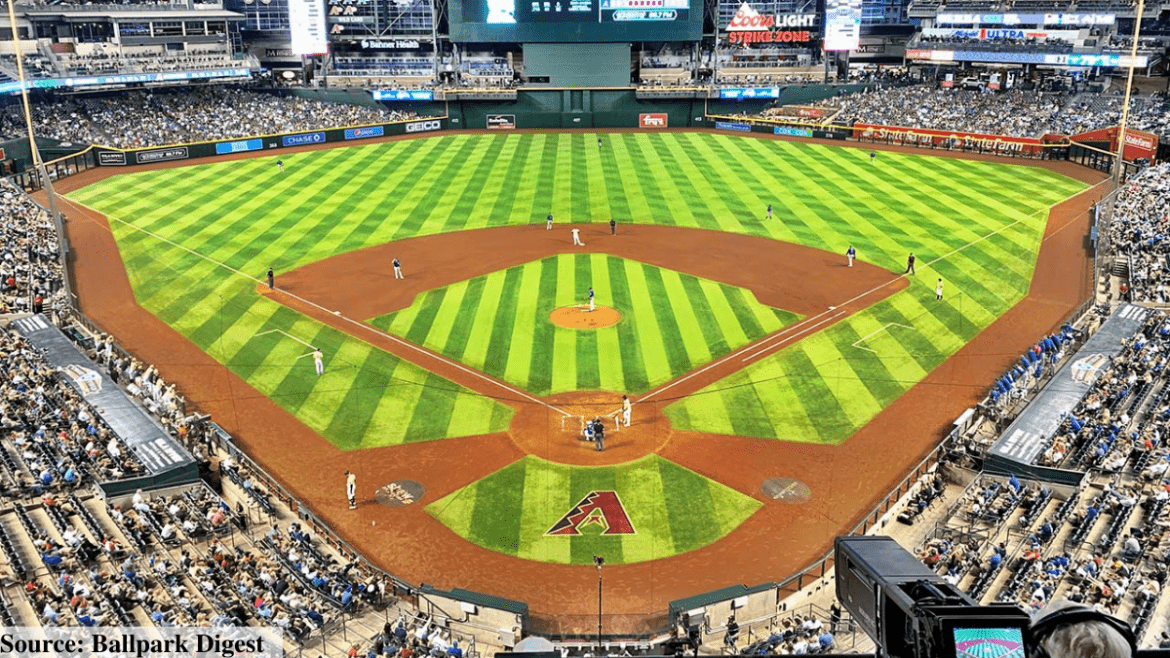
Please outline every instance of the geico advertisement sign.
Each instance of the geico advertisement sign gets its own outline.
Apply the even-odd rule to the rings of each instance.
[[[415,122],[406,124],[406,132],[409,133],[433,131],[441,129],[441,122],[437,120],[431,120],[427,121]]]

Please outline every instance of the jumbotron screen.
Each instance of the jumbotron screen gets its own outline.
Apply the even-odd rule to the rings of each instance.
[[[463,42],[592,42],[697,40],[701,37],[702,17],[701,0],[457,0],[451,3],[451,36],[453,40]]]

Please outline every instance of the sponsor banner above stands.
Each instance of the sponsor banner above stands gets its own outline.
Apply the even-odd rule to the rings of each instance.
[[[754,43],[807,43],[813,40],[818,26],[817,15],[813,13],[789,14],[762,14],[744,1],[725,28],[727,32],[727,38],[730,43],[748,45]]]
[[[516,119],[515,115],[507,114],[490,114],[486,116],[486,128],[490,130],[511,129],[516,129]]]
[[[187,147],[183,146],[179,146],[139,151],[135,153],[135,159],[138,164],[146,164],[158,162],[186,159],[189,157],[189,151]]]
[[[27,80],[24,86],[27,90],[106,86],[141,83],[146,84],[201,79],[224,78],[250,78],[253,72],[247,68],[227,68],[196,71],[173,71],[161,73],[128,74],[58,78]],[[21,84],[17,82],[0,83],[0,94],[17,94],[21,92]]]
[[[373,100],[378,101],[431,101],[435,98],[433,90],[374,90],[371,92]]]
[[[794,105],[786,105],[779,108],[781,113],[786,116],[793,116],[819,119],[824,117],[824,108]]]
[[[361,139],[384,136],[384,130],[383,126],[369,126],[358,128],[348,129],[344,131],[344,139],[347,140]]]
[[[362,49],[371,50],[415,50],[420,49],[421,45],[418,40],[404,39],[364,39],[359,42]]]
[[[745,123],[733,122],[717,121],[715,124],[715,128],[719,130],[727,130],[743,132],[751,132],[752,128],[751,124]]]
[[[769,88],[723,88],[719,90],[720,99],[726,99],[735,100],[761,98],[762,99],[779,99],[780,91],[779,87],[771,87]]]
[[[948,39],[966,39],[989,40],[1012,39],[1059,39],[1071,42],[1078,39],[1080,35],[1079,31],[1071,30],[1018,29],[1010,28],[973,28],[969,29],[951,28],[925,28],[921,31],[924,37]]]
[[[854,139],[872,141],[884,141],[888,143],[959,149],[970,148],[995,152],[1035,155],[1042,153],[1044,143],[1041,139],[995,135],[887,126],[857,123],[853,127]]]
[[[427,120],[408,123],[406,124],[405,129],[406,133],[426,132],[439,130],[442,128],[441,121],[437,120]]]
[[[640,128],[664,128],[668,127],[668,115],[664,113],[643,113],[639,115],[639,122],[638,124]]]
[[[215,144],[215,149],[217,154],[225,154],[258,150],[264,149],[264,142],[260,139],[248,139],[230,142],[224,142]]]
[[[283,136],[281,141],[283,146],[287,147],[292,146],[297,146],[311,144],[322,143],[326,141],[326,136],[324,132],[314,132],[305,134],[289,135]]]
[[[1033,52],[968,51],[929,49],[907,49],[906,58],[913,60],[944,62],[988,62],[1077,67],[1128,67],[1131,59],[1128,55],[1114,54],[1049,54]],[[1149,57],[1141,55],[1134,60],[1134,66],[1140,68],[1147,67]]]
[[[985,25],[1058,25],[1085,26],[1110,25],[1115,24],[1116,14],[1090,14],[1068,13],[1043,14],[1021,13],[995,14],[963,13],[944,12],[937,15],[933,22],[938,25],[968,25],[972,26]]]

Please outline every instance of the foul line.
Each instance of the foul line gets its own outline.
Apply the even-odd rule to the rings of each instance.
[[[852,343],[851,346],[862,350],[869,351],[876,354],[876,350],[860,346],[857,344],[863,342],[877,334],[884,331],[891,326],[898,326],[907,329],[914,330],[914,328],[906,325],[890,322],[876,330]]]
[[[305,341],[300,339],[281,329],[273,329],[267,331],[256,333],[255,336],[261,336],[274,333],[279,333],[312,349],[315,346]],[[298,359],[308,355],[301,355]],[[312,352],[308,353],[312,355]]]
[[[526,393],[432,352],[423,349],[411,343],[366,324],[330,310],[316,303],[284,290],[280,290],[281,293],[319,310],[388,340],[471,375],[504,390],[566,416],[573,415]],[[104,213],[66,197],[62,197],[72,204],[96,214],[100,214],[131,228],[232,272],[258,284],[265,282],[224,263],[218,261],[143,228],[130,223],[110,214]],[[424,366],[414,363],[418,367]]]

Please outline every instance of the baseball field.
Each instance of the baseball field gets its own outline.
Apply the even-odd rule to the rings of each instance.
[[[727,454],[725,464],[681,464],[661,449],[675,432],[694,438],[732,436],[754,441],[841,445],[1027,296],[1051,208],[1087,186],[1043,167],[883,150],[872,163],[867,149],[696,132],[610,133],[599,148],[596,134],[452,134],[282,155],[283,172],[267,157],[138,171],[106,178],[70,194],[70,199],[106,216],[138,305],[183,336],[207,356],[341,451],[344,463],[363,463],[363,448],[397,461],[411,443],[443,441],[456,453],[489,435],[520,449],[501,464],[489,460],[431,478],[435,463],[417,463],[413,477],[428,489],[411,524],[441,523],[448,535],[507,556],[556,564],[585,564],[598,553],[614,564],[661,560],[716,543],[772,503],[752,484],[719,475],[744,453]],[[612,439],[648,445],[621,464],[600,463],[587,447],[562,459],[533,456],[521,434],[539,432],[542,443],[580,443],[565,418],[612,412],[624,392],[635,400],[635,424]],[[555,326],[547,317],[556,308],[582,305],[591,286],[599,303],[622,313],[614,327],[581,330]],[[325,374],[317,377],[310,354],[316,346],[325,353]],[[395,281],[389,263],[400,256],[407,279]],[[572,246],[569,227],[582,228],[586,247]],[[694,248],[672,255],[662,249],[693,239]],[[269,266],[277,272],[275,292],[262,281]],[[843,252],[856,247],[858,266],[848,269]],[[910,252],[916,256],[916,273],[903,275]],[[567,518],[572,536],[552,531]]]

